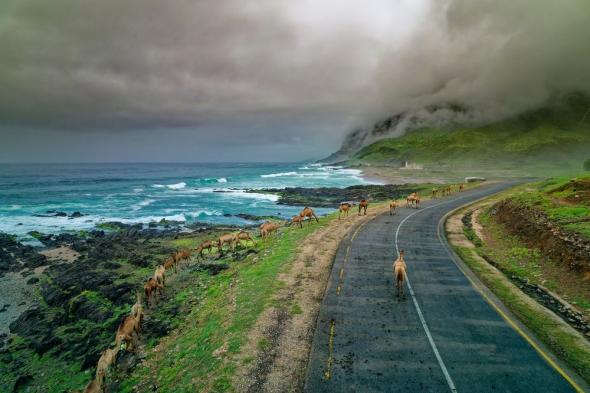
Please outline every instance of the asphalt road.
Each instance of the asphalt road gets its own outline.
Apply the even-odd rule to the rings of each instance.
[[[446,213],[462,205],[505,189],[509,184],[495,184],[427,202],[418,210],[401,208],[395,216],[381,215],[353,232],[340,245],[320,312],[308,367],[305,391],[315,392],[573,392],[572,386],[556,371],[488,304],[456,265],[437,235],[438,223]],[[414,297],[406,287],[406,299],[400,301],[395,296],[392,263],[396,256],[396,232],[398,232],[397,246],[406,251],[408,278]]]

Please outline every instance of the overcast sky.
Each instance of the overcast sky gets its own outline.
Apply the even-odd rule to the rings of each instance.
[[[193,1],[185,0],[3,0],[0,4],[0,161],[22,162],[133,161],[282,161],[320,158],[337,149],[345,133],[354,127],[370,124],[381,117],[428,104],[453,101],[471,106],[486,122],[540,105],[554,93],[574,89],[590,91],[590,3],[586,0],[364,0],[262,0],[252,1],[230,0]]]

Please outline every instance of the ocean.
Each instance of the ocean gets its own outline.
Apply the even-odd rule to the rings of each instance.
[[[360,170],[316,164],[254,163],[234,164],[209,164],[54,164],[0,165],[0,231],[16,235],[22,240],[33,240],[26,233],[33,231],[53,233],[91,229],[101,222],[118,221],[125,223],[148,223],[164,219],[176,221],[242,225],[252,223],[234,215],[242,213],[261,216],[272,215],[288,218],[300,211],[299,207],[277,205],[277,195],[245,192],[250,189],[295,187],[345,187],[358,184],[370,184],[363,178]],[[317,208],[318,214],[325,214],[332,210]],[[69,217],[75,212],[82,213],[80,217]],[[69,216],[55,216],[56,212],[63,212]]]

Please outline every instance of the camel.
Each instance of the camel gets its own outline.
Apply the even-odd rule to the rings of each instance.
[[[104,351],[98,361],[96,371],[96,378],[100,383],[102,385],[107,374],[110,369],[115,362],[118,351],[118,348],[113,349],[109,348]]]
[[[87,386],[85,388],[84,393],[101,393],[102,391],[102,383],[98,381],[94,378],[93,380],[89,382]]]
[[[439,190],[437,189],[439,188],[433,188],[432,191],[432,195],[431,193],[432,199],[436,199],[438,195]]]
[[[162,265],[158,265],[155,270],[154,274],[154,278],[158,284],[164,286],[165,284],[165,267]]]
[[[406,199],[406,206],[409,207],[413,207],[418,208],[419,202],[420,204],[420,198],[418,194],[414,192],[415,193],[410,194]]]
[[[445,187],[442,190],[442,194],[443,196],[447,196],[451,194],[452,189],[450,185]]]
[[[135,350],[135,345],[134,334],[139,335],[139,322],[132,315],[127,315],[120,324],[117,330],[116,337],[116,348],[123,349],[132,352],[131,347]]]
[[[211,253],[214,246],[213,242],[209,240],[204,240],[196,249],[195,247],[195,252],[201,257],[203,257],[203,254],[204,250],[208,250],[209,255]]]
[[[188,263],[190,260],[191,255],[191,251],[189,250],[184,249],[175,253],[174,256],[175,263],[179,266],[181,266],[181,263],[184,262]]]
[[[350,210],[352,206],[350,203],[346,202],[341,202],[339,206],[339,220],[344,212],[345,217],[348,217],[349,213]]]
[[[232,252],[235,248],[234,234],[223,234],[218,238],[217,243],[217,247],[220,253],[222,253],[224,244],[228,243]]]
[[[163,287],[163,286],[156,281],[153,277],[150,277],[144,285],[144,291],[148,305],[148,307],[154,305],[152,304],[156,301],[154,297],[157,291],[161,294]]]
[[[241,230],[238,233],[234,234],[234,241],[236,245],[241,245],[241,241],[243,240],[247,242],[250,241],[255,245],[256,244],[254,240],[247,231]]]
[[[272,233],[276,231],[279,227],[276,223],[270,222],[265,222],[265,223],[261,225],[260,234],[263,240],[267,238]],[[300,217],[302,217],[301,214]]]
[[[464,190],[464,184],[459,184],[459,192],[463,192]]]
[[[176,273],[177,269],[175,261],[175,260],[172,256],[165,261],[164,266],[165,270],[175,269],[174,270]]]
[[[397,202],[395,200],[391,200],[389,204],[389,212],[390,216],[395,214],[397,206]]]
[[[368,202],[366,199],[361,199],[360,203],[359,201],[358,215],[360,216],[361,214],[361,210],[363,210],[365,215],[367,214]]]
[[[405,298],[403,285],[405,281],[406,275],[407,266],[404,260],[404,250],[400,250],[399,257],[394,261],[393,265],[394,277],[396,284],[397,291],[397,295],[398,299],[402,296]]]
[[[141,323],[141,322],[143,318],[143,307],[141,299],[141,293],[137,291],[136,297],[136,301],[133,305],[131,311],[131,315],[135,318]]]
[[[304,219],[308,218],[310,224],[312,217],[313,219],[314,217],[319,224],[319,220],[315,213],[313,209],[309,207],[305,207],[298,215]]]
[[[303,228],[302,222],[303,224],[303,219],[301,216],[297,215],[296,215],[292,217],[289,225],[291,226],[291,225],[295,224],[299,224],[300,228]]]

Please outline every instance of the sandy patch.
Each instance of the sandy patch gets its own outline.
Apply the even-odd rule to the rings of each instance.
[[[448,241],[453,245],[468,248],[476,248],[466,237],[463,232],[463,224],[461,220],[462,215],[453,215],[445,223]]]
[[[307,364],[317,317],[329,278],[335,254],[341,241],[355,225],[369,220],[380,214],[388,211],[388,206],[383,205],[378,207],[372,205],[365,216],[352,215],[345,219],[332,221],[328,226],[309,235],[298,249],[298,253],[289,270],[278,277],[286,285],[275,297],[277,306],[270,307],[263,312],[250,334],[238,360],[244,365],[236,374],[234,385],[237,392],[301,392],[304,383]],[[268,343],[264,346],[259,345],[260,341]]]
[[[40,251],[39,253],[46,256],[50,262],[59,261],[63,261],[67,263],[73,263],[79,258],[80,254],[74,250],[67,246],[61,246],[59,247]]]

